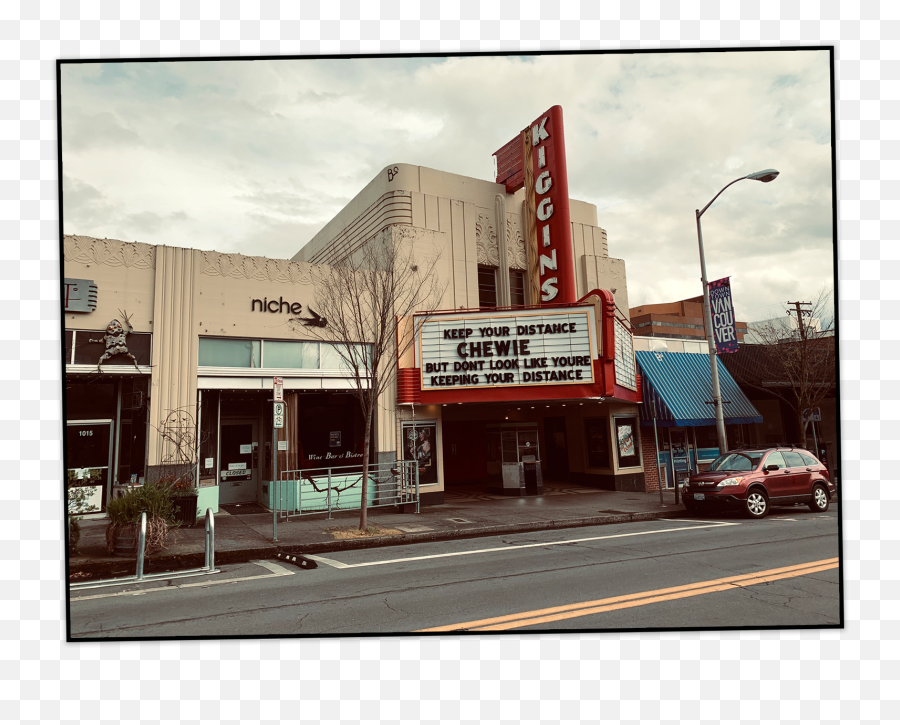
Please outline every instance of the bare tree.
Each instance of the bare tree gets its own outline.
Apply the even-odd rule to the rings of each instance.
[[[372,424],[379,400],[396,378],[399,357],[410,349],[415,339],[415,331],[410,319],[414,312],[436,309],[446,288],[435,273],[440,254],[417,256],[413,246],[415,233],[411,227],[393,227],[380,232],[344,258],[318,270],[315,309],[309,309],[314,318],[291,318],[290,324],[293,331],[330,343],[352,375],[355,396],[359,401],[364,422],[364,445],[362,479],[360,529],[367,529],[368,472]]]
[[[743,348],[752,360],[749,365],[742,365],[738,375],[746,384],[771,393],[783,400],[795,411],[800,432],[800,443],[805,448],[807,444],[806,433],[810,418],[803,413],[816,407],[833,392],[836,382],[836,348],[832,329],[826,329],[833,319],[832,289],[827,286],[822,288],[815,298],[797,316],[797,308],[791,310],[795,315],[752,324],[752,330],[760,344]]]

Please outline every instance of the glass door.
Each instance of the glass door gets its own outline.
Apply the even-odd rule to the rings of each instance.
[[[691,475],[691,465],[690,444],[687,435],[687,431],[683,428],[671,428],[669,432],[670,438],[670,450],[674,475],[673,482],[679,484]]]
[[[254,420],[222,420],[220,442],[219,491],[220,503],[229,504],[256,501],[259,475],[259,455],[258,422]]]
[[[66,457],[68,496],[68,513],[73,514],[95,513],[104,512],[109,489],[113,452],[112,419],[107,419],[95,420],[67,421],[67,450]]]

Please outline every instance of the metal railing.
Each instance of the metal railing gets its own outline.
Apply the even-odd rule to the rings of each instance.
[[[279,480],[275,482],[272,498],[273,513],[284,520],[293,517],[327,512],[330,519],[333,511],[359,510],[362,503],[362,465],[314,468],[282,471]],[[419,469],[416,461],[393,461],[370,464],[368,473],[367,508],[413,504],[419,514]]]
[[[179,578],[217,573],[220,571],[215,568],[215,529],[214,516],[212,510],[208,508],[205,517],[205,562],[203,567],[175,572],[166,572],[154,574],[144,574],[144,566],[147,520],[146,513],[142,513],[138,532],[136,570],[135,575],[112,579],[71,583],[68,588],[73,591],[140,582]]]

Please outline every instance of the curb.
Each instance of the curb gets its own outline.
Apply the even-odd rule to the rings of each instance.
[[[663,512],[641,512],[582,518],[484,526],[446,531],[405,533],[400,536],[389,536],[337,541],[325,541],[293,545],[281,545],[277,542],[247,549],[219,550],[215,552],[216,565],[243,563],[257,559],[274,558],[281,554],[299,555],[332,553],[344,551],[476,538],[499,535],[575,528],[661,519],[675,519],[689,517],[690,513],[683,509]],[[122,559],[117,561],[88,562],[69,567],[87,575],[77,581],[85,581],[91,579],[133,575],[135,564],[133,559]],[[159,573],[199,567],[204,564],[204,552],[158,556],[145,560],[145,573]]]
[[[343,551],[455,540],[510,534],[574,528],[660,519],[671,519],[687,517],[689,513],[683,510],[667,512],[620,514],[578,519],[570,519],[514,524],[503,524],[445,531],[406,533],[401,536],[390,536],[338,541],[331,541],[283,547],[283,551],[288,553],[319,554]]]

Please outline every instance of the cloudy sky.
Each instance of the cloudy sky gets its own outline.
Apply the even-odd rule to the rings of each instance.
[[[746,180],[729,188],[702,218],[709,279],[731,276],[738,319],[750,321],[784,314],[786,300],[810,300],[833,279],[831,119],[828,51],[780,51],[352,59],[68,64],[61,67],[64,233],[290,258],[387,164],[403,162],[484,179],[492,179],[492,153],[552,104],[563,106],[571,197],[597,205],[600,225],[608,231],[610,255],[626,261],[631,306],[676,300],[701,294],[695,215],[728,182],[760,169],[777,168],[782,174],[769,184]]]

